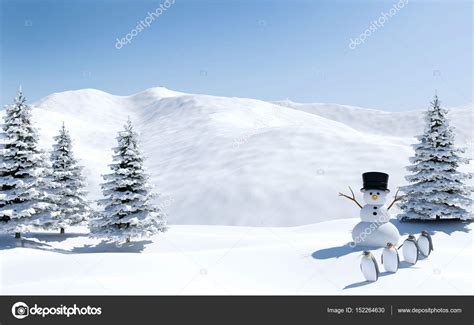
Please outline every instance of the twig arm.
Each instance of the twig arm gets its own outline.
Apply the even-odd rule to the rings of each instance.
[[[340,192],[338,194],[339,196],[347,198],[353,201],[362,209],[362,205],[356,200],[355,195],[353,191],[349,185],[349,189],[352,195],[353,196],[349,196]]]
[[[393,200],[389,206],[388,205],[387,211],[398,201],[399,201],[404,197],[402,196],[398,196],[399,190],[399,188],[398,188],[395,194],[395,196]]]

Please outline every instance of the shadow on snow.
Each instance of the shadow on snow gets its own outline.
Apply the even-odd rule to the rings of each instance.
[[[367,247],[359,246],[351,247],[350,244],[346,244],[346,245],[328,248],[321,249],[316,251],[312,253],[312,257],[316,259],[322,259],[339,258],[346,255],[356,252],[361,252],[368,249]]]
[[[29,248],[43,250],[47,251],[51,251],[54,249],[49,244],[43,243],[25,238],[17,239],[10,235],[0,235],[0,250],[4,250],[18,248]]]
[[[360,281],[362,282],[357,282],[346,286],[346,287],[343,288],[343,290],[360,287],[362,286],[369,285],[375,282],[367,281]],[[384,277],[393,273],[389,272],[385,271],[387,272],[382,272],[379,274],[379,278]]]
[[[81,233],[68,233],[64,234],[54,233],[26,233],[22,236],[25,238],[32,239],[36,239],[43,242],[61,242],[67,240],[71,238],[83,237],[87,237],[87,234]]]
[[[18,239],[9,234],[4,234],[0,235],[0,251],[17,248],[26,248],[65,254],[76,254],[111,253],[141,253],[148,244],[153,242],[149,240],[144,240],[121,244],[120,245],[106,241],[102,241],[96,244],[87,245],[87,244],[80,247],[74,247],[70,249],[63,249],[55,247],[49,244],[53,242],[61,242],[71,238],[84,237],[88,237],[88,234],[78,233],[62,234],[64,235],[49,233],[27,233],[22,238]]]
[[[102,253],[122,253],[126,252],[131,253],[141,253],[144,249],[146,245],[153,242],[149,240],[143,240],[141,241],[137,241],[123,244],[119,245],[115,243],[111,243],[106,241],[102,241],[98,244],[94,245],[85,245],[81,247],[75,247],[69,252],[72,254],[79,254]]]
[[[423,230],[425,230],[432,234],[440,232],[450,235],[456,232],[463,232],[467,233],[470,232],[470,227],[469,229],[470,222],[466,221],[456,220],[447,220],[407,221],[402,222],[397,219],[393,219],[389,221],[396,226],[402,236],[410,234],[419,234]]]

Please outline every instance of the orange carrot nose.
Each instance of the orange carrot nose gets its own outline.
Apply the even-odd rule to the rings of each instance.
[[[376,195],[372,195],[372,200],[377,200],[378,196]]]

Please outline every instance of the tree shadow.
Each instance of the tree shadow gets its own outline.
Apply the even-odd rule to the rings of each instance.
[[[351,247],[351,245],[349,244],[344,244],[346,245],[334,247],[321,249],[316,251],[312,253],[312,257],[316,259],[325,260],[323,259],[338,258],[355,252],[359,252],[369,249],[366,247],[361,246],[357,246]]]
[[[18,248],[26,248],[58,253],[63,254],[76,254],[99,253],[141,253],[148,244],[153,242],[150,240],[145,240],[126,243],[119,245],[118,244],[106,241],[101,241],[100,243],[96,244],[85,245],[81,247],[75,247],[69,250],[57,248],[47,243],[50,242],[58,242],[70,238],[88,236],[85,234],[77,233],[64,235],[43,233],[39,234],[35,233],[29,233],[19,239],[7,234],[0,235],[0,251]]]
[[[421,221],[423,220],[403,221],[403,222],[397,219],[391,219],[390,222],[395,225],[398,229],[401,235],[404,235],[421,233],[422,230],[425,230],[431,233],[441,232],[450,235],[456,232],[463,232],[468,233],[472,230],[469,227],[471,222],[467,221],[457,220],[431,220]]]
[[[146,245],[153,242],[149,240],[142,240],[123,244],[119,245],[115,243],[106,241],[102,241],[98,244],[94,245],[85,245],[81,247],[75,247],[69,251],[69,254],[83,254],[106,253],[142,253]]]
[[[360,281],[362,282],[358,282],[345,286],[343,289],[343,290],[355,288],[364,286],[369,285],[374,283],[376,282],[366,281]],[[387,276],[392,274],[394,273],[390,272],[384,271],[386,272],[382,272],[379,274],[379,278]]]
[[[60,242],[64,241],[68,239],[80,237],[87,237],[88,235],[89,234],[81,233],[68,233],[64,234],[54,233],[27,233],[23,236],[26,238],[34,238],[39,240],[43,242]]]
[[[15,238],[11,235],[0,235],[0,250],[5,250],[17,248],[26,248],[42,250],[47,251],[55,251],[55,248],[48,244],[28,239],[24,237],[20,238]]]

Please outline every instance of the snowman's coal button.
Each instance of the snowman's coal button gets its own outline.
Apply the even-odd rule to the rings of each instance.
[[[373,215],[377,215],[377,212],[373,212]]]
[[[376,205],[375,207],[374,205],[373,209],[377,209]]]

